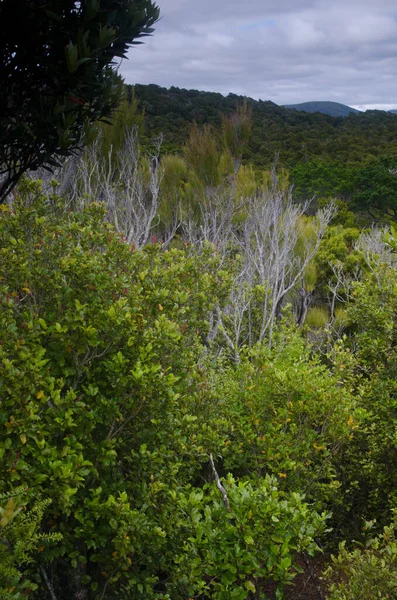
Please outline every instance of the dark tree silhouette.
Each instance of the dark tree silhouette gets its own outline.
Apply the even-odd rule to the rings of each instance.
[[[117,59],[125,58],[129,45],[143,43],[138,39],[151,34],[153,24],[159,19],[159,10],[152,0],[0,0],[0,198],[4,198],[16,184],[25,171],[43,166],[50,168],[56,164],[57,158],[68,155],[86,141],[93,121],[108,119],[122,95],[122,80],[115,69]]]

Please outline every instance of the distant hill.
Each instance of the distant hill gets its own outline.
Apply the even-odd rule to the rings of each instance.
[[[168,89],[153,84],[149,85],[128,86],[129,98],[133,94],[140,110],[144,112],[142,143],[148,146],[154,137],[163,134],[163,152],[180,153],[194,121],[200,126],[207,124],[219,128],[223,116],[232,114],[238,106],[246,102],[252,110],[252,128],[250,140],[243,157],[243,162],[267,168],[272,164],[277,153],[279,165],[290,168],[299,163],[316,159],[356,164],[376,160],[381,156],[397,155],[397,118],[393,113],[382,111],[353,112],[344,117],[336,117],[318,112],[314,113],[305,112],[279,106],[270,101],[255,100],[234,94],[224,95],[217,93],[172,87]]]
[[[397,109],[393,109],[388,111],[388,112],[392,113],[393,114],[397,114]]]
[[[317,112],[325,114],[336,117],[344,117],[350,114],[357,114],[361,111],[340,103],[328,101],[314,101],[312,102],[308,102],[297,104],[289,105],[285,105],[285,108],[297,110],[312,113],[316,113]]]

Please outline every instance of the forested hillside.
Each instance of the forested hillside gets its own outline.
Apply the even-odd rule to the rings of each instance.
[[[245,161],[255,165],[269,167],[278,153],[280,165],[290,167],[299,162],[320,158],[325,160],[339,161],[355,164],[372,160],[385,155],[397,154],[397,119],[394,114],[381,111],[369,111],[344,117],[332,117],[324,114],[303,112],[281,107],[269,101],[258,101],[231,94],[226,97],[216,93],[180,89],[173,87],[167,89],[154,85],[136,85],[128,93],[134,94],[139,106],[145,112],[145,139],[149,140],[160,133],[164,133],[164,149],[169,152],[179,151],[188,136],[189,129],[194,122],[201,125],[206,123],[219,126],[223,115],[229,115],[235,111],[237,106],[246,102],[252,110],[252,131],[250,140],[243,156]]]

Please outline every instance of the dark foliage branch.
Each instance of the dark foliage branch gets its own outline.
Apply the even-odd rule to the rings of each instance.
[[[141,43],[140,38],[152,34],[152,25],[159,19],[159,8],[150,0],[0,0],[0,178],[0,198],[4,198],[13,188],[25,171],[43,166],[52,168],[60,157],[69,155],[88,139],[91,124],[98,120],[107,120],[118,103],[122,93],[122,81],[115,69],[118,60],[125,58],[129,46]]]

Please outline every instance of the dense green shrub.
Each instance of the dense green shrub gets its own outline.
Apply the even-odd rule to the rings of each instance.
[[[335,476],[335,464],[338,460],[341,447],[349,443],[352,421],[351,413],[353,401],[348,389],[341,386],[339,373],[334,374],[316,357],[311,355],[310,349],[298,332],[286,327],[279,330],[271,350],[266,346],[259,346],[244,355],[239,366],[224,369],[217,378],[217,394],[221,398],[220,409],[230,423],[229,434],[224,451],[224,468],[233,472],[260,478],[270,473],[278,478],[282,488],[307,494],[321,506],[323,501],[330,496],[335,497],[339,484]]]
[[[389,600],[396,597],[397,591],[397,554],[396,523],[386,527],[381,535],[368,539],[364,547],[359,547],[351,551],[347,550],[344,541],[340,546],[338,555],[332,557],[332,564],[327,570],[326,575],[327,579],[332,581],[327,598],[331,600],[361,600],[365,598],[384,600]]]
[[[129,244],[106,222],[103,206],[94,203],[79,213],[66,213],[55,194],[44,195],[38,182],[27,182],[11,206],[2,206],[0,221],[0,492],[14,497],[22,487],[25,495],[18,505],[0,505],[9,515],[44,498],[31,513],[20,511],[11,524],[3,520],[1,539],[14,539],[3,563],[16,585],[0,580],[10,599],[51,599],[50,582],[58,600],[80,597],[86,600],[169,599],[241,600],[260,597],[270,580],[277,588],[277,598],[283,598],[283,586],[294,581],[301,552],[314,555],[329,523],[333,529],[331,543],[340,542],[344,533],[351,539],[366,517],[386,521],[396,500],[395,462],[396,408],[396,273],[390,265],[370,265],[370,276],[354,285],[346,315],[346,335],[325,355],[316,355],[300,330],[282,320],[277,322],[271,344],[239,348],[239,362],[231,362],[221,345],[209,341],[209,315],[229,302],[234,258],[223,260],[211,246],[165,250],[157,243],[138,250]],[[345,259],[357,230],[340,235]],[[341,549],[342,563],[359,565],[361,558]],[[56,543],[39,542],[55,537]]]
[[[338,528],[345,527],[356,535],[363,521],[376,518],[383,526],[390,521],[390,511],[397,503],[397,482],[395,465],[397,461],[397,412],[396,393],[397,367],[396,344],[397,325],[395,308],[397,297],[397,275],[394,268],[381,264],[372,266],[373,272],[361,282],[355,283],[347,313],[349,335],[345,338],[345,345],[349,351],[344,362],[345,374],[354,390],[357,402],[353,415],[355,426],[350,444],[344,448],[342,460],[336,465],[345,493],[344,502],[335,518],[340,519]]]
[[[46,205],[36,183],[29,183],[12,209],[3,208],[0,229],[0,289],[1,437],[0,452],[1,492],[22,485],[28,487],[27,497],[36,497],[41,490],[53,500],[47,525],[50,531],[63,532],[63,542],[41,552],[41,561],[55,560],[55,580],[70,597],[82,585],[91,585],[93,592],[130,568],[129,576],[149,581],[162,559],[161,537],[154,533],[159,517],[158,509],[141,511],[163,486],[176,487],[190,479],[209,458],[200,446],[216,452],[219,441],[202,417],[200,424],[189,417],[194,391],[201,377],[196,365],[202,352],[198,330],[204,330],[209,307],[226,284],[226,276],[216,270],[217,262],[210,253],[202,254],[200,265],[186,253],[174,250],[163,254],[156,245],[143,252],[134,251],[104,221],[102,207],[94,205],[84,213],[62,214],[54,201]],[[151,555],[149,563],[142,567],[143,553],[130,569],[131,561],[143,539],[150,542],[145,551]]]
[[[232,597],[247,598],[265,578],[275,578],[281,585],[293,578],[296,553],[301,550],[315,551],[314,537],[324,528],[324,518],[307,505],[294,487],[284,492],[271,479],[234,481],[231,475],[225,484],[230,495],[231,513],[227,511],[212,480],[209,453],[220,459],[230,440],[230,418],[237,422],[241,416],[219,409],[212,373],[225,367],[203,346],[210,307],[226,299],[230,276],[219,268],[213,248],[202,248],[199,262],[190,249],[163,252],[158,244],[139,251],[128,245],[105,221],[102,207],[94,204],[81,213],[64,213],[55,195],[45,199],[38,183],[26,183],[12,207],[4,207],[0,216],[0,362],[2,370],[0,424],[0,491],[8,492],[23,484],[28,501],[42,494],[53,501],[42,524],[44,532],[62,534],[59,543],[45,546],[31,566],[31,598],[45,598],[49,593],[42,569],[44,565],[58,598],[181,598],[199,593],[218,599]],[[228,568],[237,549],[241,556],[236,567]],[[236,462],[229,453],[229,467],[234,470]]]
[[[182,553],[176,557],[171,598],[183,599],[200,595],[217,600],[244,600],[249,597],[262,597],[263,585],[270,580],[278,583],[277,598],[281,598],[284,585],[292,582],[299,569],[297,562],[298,553],[305,551],[312,556],[319,548],[313,538],[323,532],[327,514],[316,514],[299,493],[285,493],[278,489],[276,478],[266,477],[259,482],[241,481],[237,483],[230,474],[224,482],[231,510],[226,510],[222,497],[214,485],[206,485],[203,490],[192,491],[190,495],[180,497],[179,504],[184,512],[186,539]]]

